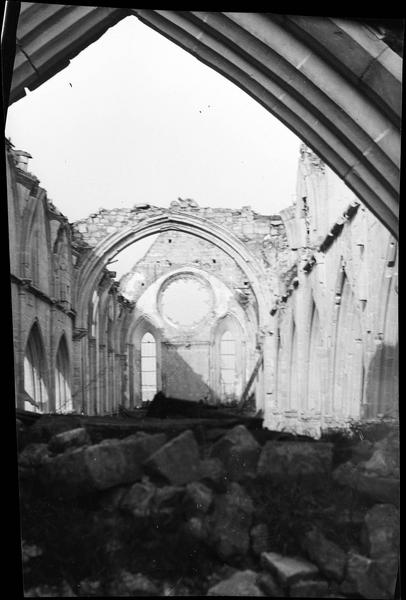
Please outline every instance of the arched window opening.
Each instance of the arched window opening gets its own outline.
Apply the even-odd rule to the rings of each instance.
[[[236,343],[230,331],[226,331],[221,337],[220,348],[220,385],[222,397],[226,399],[229,399],[233,397],[235,392],[236,366]]]
[[[151,333],[147,332],[143,337],[141,343],[141,397],[143,402],[147,402],[152,400],[157,391],[157,376],[156,353],[156,343],[154,338]]]
[[[24,405],[25,410],[42,413],[48,411],[48,395],[45,383],[45,361],[43,348],[38,328],[35,324],[30,333],[26,347],[24,358],[24,390],[26,394],[26,399]]]
[[[362,384],[363,351],[360,322],[354,297],[350,284],[345,273],[342,282],[341,297],[337,325],[334,373],[333,406],[334,413],[338,415],[355,417],[359,416],[363,393]]]
[[[291,347],[290,378],[290,384],[289,407],[292,410],[296,410],[299,405],[299,396],[298,373],[298,348],[296,328],[294,321],[292,327]]]
[[[71,392],[69,380],[70,380],[70,372],[69,357],[65,339],[62,337],[56,357],[55,380],[55,410],[59,413],[65,413],[73,411]]]
[[[319,411],[321,408],[321,374],[320,351],[321,340],[319,318],[318,311],[313,303],[310,338],[309,355],[308,386],[308,391],[307,408],[312,411]]]

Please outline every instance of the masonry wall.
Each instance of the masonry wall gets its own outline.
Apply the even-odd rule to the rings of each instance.
[[[281,213],[285,221],[290,244],[296,255],[296,280],[278,304],[279,323],[278,346],[278,382],[277,401],[268,420],[277,428],[293,429],[317,434],[321,428],[342,426],[358,419],[398,416],[398,321],[397,286],[398,269],[397,242],[369,211],[365,209],[334,174],[309,150],[309,149],[302,147],[299,169],[296,204]]]

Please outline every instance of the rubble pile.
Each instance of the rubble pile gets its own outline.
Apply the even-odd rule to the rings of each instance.
[[[46,441],[29,442],[19,453],[25,596],[137,596],[176,595],[362,598],[392,598],[395,590],[399,549],[399,472],[398,431],[391,431],[380,439],[348,444],[345,461],[336,463],[338,454],[334,442],[293,439],[282,441],[256,436],[243,425],[237,425],[213,441],[199,441],[191,429],[172,435],[139,431],[121,439],[108,438],[94,444],[84,427],[69,428],[56,433]]]

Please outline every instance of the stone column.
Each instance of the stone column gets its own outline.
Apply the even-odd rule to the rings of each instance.
[[[89,350],[89,373],[90,377],[89,386],[89,408],[93,414],[97,414],[97,386],[98,370],[97,359],[96,344],[97,342],[95,338],[89,338],[88,342]]]
[[[107,349],[106,344],[99,344],[100,366],[99,372],[100,394],[100,399],[99,414],[104,414],[108,409],[108,360]]]
[[[72,398],[73,408],[77,413],[89,414],[89,402],[87,401],[86,384],[88,380],[86,351],[87,347],[86,341],[87,329],[75,328],[73,332],[73,338],[72,342],[73,350],[73,391]]]
[[[129,407],[133,409],[135,405],[134,390],[134,344],[127,344],[128,366],[128,381],[127,388],[128,386]]]

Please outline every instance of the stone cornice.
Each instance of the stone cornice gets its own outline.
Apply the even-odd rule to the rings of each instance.
[[[51,297],[33,284],[31,279],[25,278],[21,278],[14,274],[10,272],[10,277],[11,281],[17,284],[21,288],[39,298],[51,306],[62,312],[72,318],[76,315],[76,311],[70,308],[66,308],[56,299]]]

